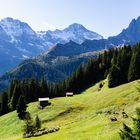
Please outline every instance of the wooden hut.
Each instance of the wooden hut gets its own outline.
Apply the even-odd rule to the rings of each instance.
[[[47,97],[45,98],[40,98],[38,99],[39,103],[38,106],[40,107],[44,107],[48,105],[49,103],[49,98]]]
[[[74,93],[72,92],[67,92],[66,95],[66,97],[69,97],[74,96]]]

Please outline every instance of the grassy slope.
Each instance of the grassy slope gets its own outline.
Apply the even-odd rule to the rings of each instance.
[[[136,107],[140,106],[140,93],[137,92],[136,87],[137,82],[135,81],[130,83],[122,85],[116,88],[108,89],[107,82],[104,86],[101,91],[98,91],[98,84],[86,90],[83,94],[77,95],[73,97],[67,97],[52,99],[51,101],[52,105],[47,107],[42,110],[37,109],[37,102],[29,104],[29,110],[33,117],[38,114],[42,121],[44,126],[47,127],[59,126],[61,128],[58,132],[46,135],[39,137],[29,139],[38,140],[45,140],[43,139],[52,140],[94,140],[115,140],[119,139],[118,133],[117,133],[122,126],[122,122],[129,124],[131,124],[131,118],[126,119],[122,118],[121,112],[124,110],[126,112],[131,116],[134,116]],[[5,140],[3,139],[11,140],[17,139],[21,140],[22,130],[23,125],[24,125],[23,121],[17,119],[15,111],[4,116],[0,117],[0,139]],[[110,117],[115,115],[106,115],[104,114],[96,115],[96,111],[107,111],[109,110],[121,113],[115,117],[119,118],[117,122],[111,122]]]

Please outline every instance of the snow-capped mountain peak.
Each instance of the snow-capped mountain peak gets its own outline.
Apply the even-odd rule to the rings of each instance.
[[[63,30],[66,31],[75,31],[75,32],[80,30],[84,31],[88,30],[82,25],[77,23],[74,23],[70,25],[65,29]]]
[[[93,32],[88,30],[83,26],[79,24],[75,23],[71,25],[63,30],[59,30],[57,29],[54,31],[44,31],[36,32],[26,23],[19,20],[8,17],[3,19],[0,22],[0,57],[4,59],[0,59],[0,64],[3,68],[0,70],[0,74],[6,71],[20,62],[24,59],[30,58],[35,56],[45,51],[59,43],[63,44],[67,43],[71,40],[79,44],[83,42],[87,39],[92,40],[97,39],[101,39],[102,37],[96,33]]]
[[[94,32],[87,29],[82,25],[77,23],[74,23],[70,25],[66,28],[62,30],[55,29],[57,30],[53,31],[47,31],[45,35],[44,33],[46,32],[42,32],[42,34],[46,39],[46,40],[50,41],[48,40],[54,40],[52,41],[56,43],[54,44],[61,43],[63,44],[69,42],[71,40],[79,44],[83,43],[84,41],[88,39],[89,40],[93,40],[97,39],[96,40],[102,39],[104,38],[100,35]]]
[[[9,36],[12,36],[17,37],[22,35],[23,34],[34,35],[35,33],[28,24],[12,18],[8,17],[6,18],[5,18],[0,21],[0,25]]]

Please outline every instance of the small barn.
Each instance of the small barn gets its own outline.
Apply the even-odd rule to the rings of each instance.
[[[45,98],[40,98],[38,99],[39,103],[38,106],[40,107],[44,107],[48,105],[49,103],[49,98],[47,97]]]
[[[68,97],[71,96],[69,97],[74,96],[74,93],[72,92],[67,92],[66,95],[66,97]]]

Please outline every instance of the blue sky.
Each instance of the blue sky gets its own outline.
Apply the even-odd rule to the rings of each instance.
[[[0,19],[4,18],[5,17],[12,17],[26,22],[35,30],[45,30],[52,29],[52,30],[56,28],[62,29],[75,22],[82,24],[87,28],[91,30],[95,31],[105,37],[116,35],[121,32],[122,29],[127,27],[132,19],[137,17],[140,16],[140,0],[0,0]]]

